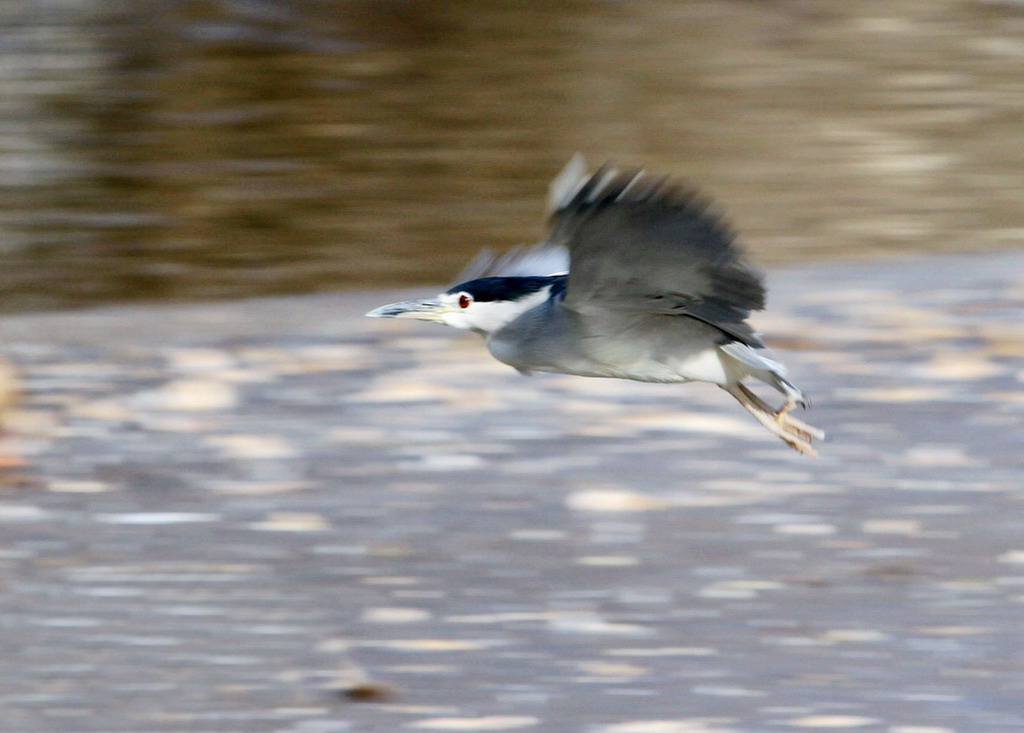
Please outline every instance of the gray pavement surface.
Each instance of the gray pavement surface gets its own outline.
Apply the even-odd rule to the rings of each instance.
[[[403,294],[370,293],[0,318],[0,348],[19,370],[23,391],[0,448],[10,466],[0,472],[0,731],[127,732],[542,731],[594,733],[735,733],[845,729],[894,733],[982,733],[1024,729],[1024,432],[1024,253],[819,265],[770,273],[771,309],[756,320],[815,403],[806,420],[830,432],[817,461],[800,456],[763,431],[724,392],[702,385],[648,385],[547,375],[525,378],[492,360],[478,341],[437,327],[362,320],[363,311]],[[362,684],[371,699],[356,701],[340,692]]]

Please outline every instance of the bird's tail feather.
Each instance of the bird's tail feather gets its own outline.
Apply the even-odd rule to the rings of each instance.
[[[757,350],[737,341],[718,346],[720,350],[739,362],[750,370],[750,375],[771,386],[789,399],[792,399],[803,406],[809,406],[809,401],[798,387],[786,378],[787,372],[785,365],[765,355],[763,351]]]

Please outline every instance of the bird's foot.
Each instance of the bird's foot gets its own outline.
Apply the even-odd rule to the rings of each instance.
[[[787,433],[794,433],[805,442],[809,444],[812,439],[822,440],[825,436],[824,432],[794,417],[789,413],[798,405],[806,405],[805,401],[801,398],[789,397],[786,402],[775,414],[775,419],[780,428]]]
[[[802,438],[793,433],[781,431],[775,434],[788,445],[799,453],[812,457],[817,457],[818,453],[808,440]]]
[[[800,396],[795,394],[788,397],[786,403],[776,411],[742,383],[723,386],[758,422],[796,451],[814,457],[818,454],[811,444],[814,439],[824,439],[824,432],[793,417],[789,414],[800,402]]]

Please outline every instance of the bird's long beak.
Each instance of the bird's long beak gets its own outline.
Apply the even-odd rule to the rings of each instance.
[[[430,321],[440,321],[443,314],[449,312],[450,308],[435,298],[413,300],[394,303],[379,307],[365,314],[367,317],[378,318],[403,318]]]

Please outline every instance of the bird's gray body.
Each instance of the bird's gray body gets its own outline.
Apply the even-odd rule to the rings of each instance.
[[[552,298],[528,311],[507,325],[487,337],[487,347],[497,359],[523,372],[537,371],[563,373],[581,376],[621,378],[651,382],[680,382],[697,380],[726,383],[742,376],[739,369],[728,375],[727,359],[717,351],[715,343],[723,340],[722,331],[696,319],[633,313],[625,315],[599,312],[590,315],[567,308],[559,298]]]
[[[750,312],[765,307],[764,279],[744,261],[732,233],[702,200],[660,178],[647,176],[641,171],[621,172],[607,165],[591,175],[578,155],[551,184],[549,203],[552,227],[549,239],[534,248],[497,259],[486,255],[476,260],[461,276],[462,281],[435,299],[390,304],[368,314],[377,317],[406,317],[432,320],[483,334],[492,356],[524,373],[537,371],[653,382],[703,381],[719,385],[737,399],[755,418],[798,451],[814,455],[810,442],[824,434],[787,414],[794,405],[806,403],[801,392],[786,379],[784,366],[764,354],[764,344],[747,322]],[[742,383],[748,376],[764,382],[785,395],[787,404],[774,411]]]

